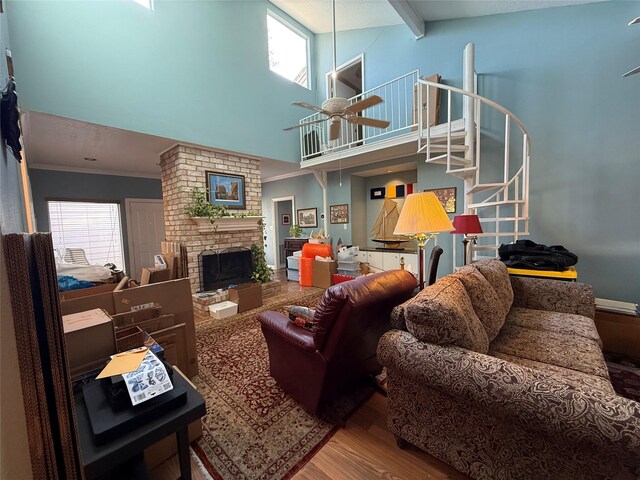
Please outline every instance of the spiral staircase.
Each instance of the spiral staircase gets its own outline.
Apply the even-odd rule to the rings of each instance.
[[[464,214],[478,214],[484,233],[478,235],[477,244],[470,244],[472,260],[488,257],[496,257],[499,246],[503,243],[509,243],[529,234],[529,165],[531,146],[530,136],[522,121],[507,109],[492,101],[475,93],[477,80],[473,67],[474,46],[470,43],[465,49],[465,76],[463,89],[418,79],[418,83],[425,87],[417,89],[418,105],[426,105],[419,115],[427,115],[426,121],[418,121],[418,151],[426,153],[426,163],[446,164],[446,173],[462,179],[464,183]],[[437,89],[441,99],[445,99],[446,133],[432,134],[431,121],[428,117],[430,110],[431,89]],[[452,107],[456,98],[462,97],[463,109],[463,129],[453,129]]]
[[[374,94],[384,98],[384,102],[371,110],[371,114],[392,121],[387,129],[364,130],[360,132],[344,129],[337,141],[328,141],[326,126],[322,123],[300,129],[301,167],[311,169],[322,187],[326,212],[327,172],[420,153],[426,155],[425,163],[444,164],[446,173],[462,179],[464,186],[464,205],[457,213],[478,214],[484,233],[478,235],[477,244],[471,244],[471,260],[487,257],[496,257],[499,246],[529,234],[529,167],[531,140],[527,129],[518,117],[502,106],[477,94],[477,79],[474,66],[474,44],[468,44],[464,49],[463,89],[422,79],[417,70],[373,88],[349,100],[353,103]],[[430,119],[431,112],[438,111],[429,104],[436,97],[440,99],[438,119]],[[303,123],[316,121],[318,113],[299,120]],[[453,266],[459,256],[455,252],[457,242],[452,243]],[[438,95],[432,95],[432,89],[438,89]],[[308,138],[313,138],[315,143],[311,144]]]

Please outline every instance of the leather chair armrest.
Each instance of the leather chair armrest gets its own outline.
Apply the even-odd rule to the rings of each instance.
[[[292,344],[305,350],[315,351],[315,347],[312,332],[296,325],[290,321],[288,317],[278,312],[271,311],[267,311],[259,314],[258,319],[263,327],[263,332],[265,328],[276,334]]]

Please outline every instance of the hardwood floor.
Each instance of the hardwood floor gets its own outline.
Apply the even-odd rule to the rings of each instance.
[[[295,480],[358,480],[379,478],[401,480],[429,479],[434,480],[468,480],[466,476],[411,445],[405,451],[398,448],[394,437],[387,428],[387,398],[377,392],[373,397],[355,412],[347,421],[345,428],[339,430],[293,478]],[[177,455],[159,465],[149,472],[150,480],[173,480],[180,476]],[[287,282],[285,270],[276,271],[275,278],[283,282],[281,294],[283,298],[287,293],[300,291],[310,287],[300,287],[296,282]],[[192,459],[193,480],[202,480],[206,479]]]
[[[349,419],[345,428],[338,431],[326,445],[293,478],[297,480],[351,479],[372,479],[376,478],[413,480],[418,479],[444,479],[467,480],[467,477],[415,447],[410,446],[405,450],[401,450],[397,447],[395,438],[387,428],[387,398],[377,393]]]
[[[401,480],[429,479],[434,480],[469,480],[466,476],[411,445],[404,451],[396,446],[395,438],[387,428],[387,399],[377,392],[370,400],[357,410],[347,422],[345,428],[339,430],[320,450],[292,479],[297,480],[358,480],[379,478]],[[178,456],[174,456],[150,471],[150,480],[173,480],[179,476]],[[193,480],[204,480],[205,478],[192,460]]]

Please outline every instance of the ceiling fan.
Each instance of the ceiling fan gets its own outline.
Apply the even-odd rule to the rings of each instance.
[[[330,120],[329,140],[335,140],[339,138],[341,126],[341,119],[353,124],[381,128],[385,128],[389,126],[390,122],[386,120],[382,120],[364,117],[357,114],[373,106],[383,102],[382,98],[376,95],[373,95],[351,104],[348,99],[337,96],[333,96],[323,102],[322,107],[318,107],[304,102],[293,102],[292,105],[296,105],[325,115],[329,118],[311,121],[282,129],[286,131]],[[332,79],[333,83],[332,94],[335,95],[337,74],[336,63],[336,37],[335,14],[335,0],[332,0],[332,15],[333,63]]]

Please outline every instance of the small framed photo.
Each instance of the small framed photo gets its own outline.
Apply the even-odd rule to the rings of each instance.
[[[349,222],[348,213],[348,204],[342,204],[338,205],[330,205],[330,224],[345,224]]]
[[[317,219],[317,208],[309,208],[307,209],[297,209],[297,215],[298,225],[302,228],[315,228],[318,226]]]
[[[433,192],[440,201],[444,208],[446,213],[456,213],[456,199],[457,187],[446,187],[448,188],[431,189],[427,189],[423,192]]]
[[[291,215],[289,214],[282,214],[281,217],[281,221],[282,225],[290,225],[291,223]]]
[[[207,193],[209,201],[213,204],[227,207],[231,209],[246,209],[245,198],[245,177],[242,175],[235,175],[217,172],[206,171],[207,183]]]
[[[371,200],[380,199],[385,199],[386,189],[385,187],[380,187],[378,188],[371,188],[370,191],[370,198]]]

